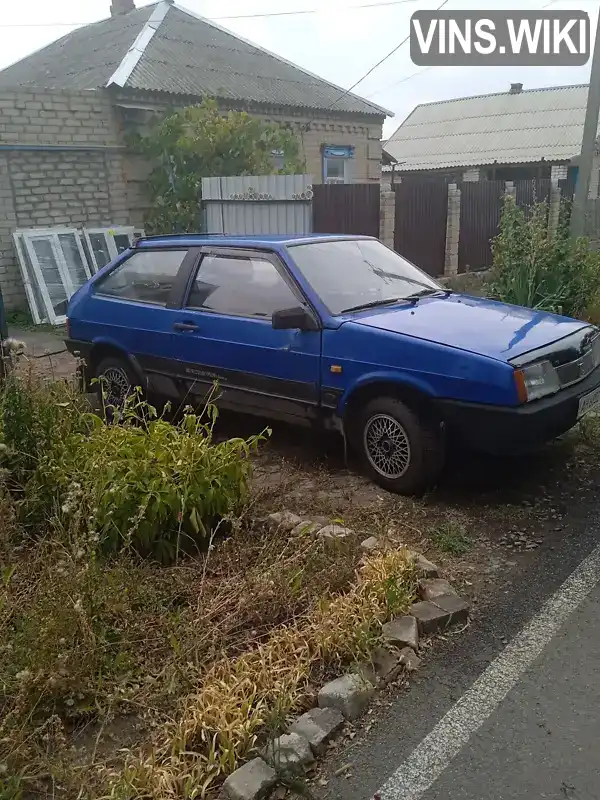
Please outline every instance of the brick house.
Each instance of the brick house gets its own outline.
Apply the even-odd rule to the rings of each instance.
[[[461,98],[418,105],[384,144],[383,176],[386,183],[393,173],[395,180],[440,180],[452,183],[467,181],[551,179],[554,184],[564,180],[574,183],[583,131],[588,89],[586,84],[523,90],[522,84],[516,83],[506,92]],[[590,197],[598,197],[600,160],[597,156],[590,187]]]
[[[389,112],[316,76],[202,18],[182,9],[170,0],[136,9],[132,0],[113,0],[110,19],[77,29],[52,44],[0,72],[0,285],[7,309],[27,307],[12,237],[13,230],[55,226],[76,227],[141,226],[147,205],[143,187],[148,165],[126,150],[127,132],[144,130],[151,118],[210,96],[216,98],[223,109],[239,109],[291,127],[298,135],[307,170],[316,182],[380,182],[382,124]]]

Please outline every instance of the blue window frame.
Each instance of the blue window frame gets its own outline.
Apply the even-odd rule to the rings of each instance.
[[[349,183],[353,181],[354,171],[355,148],[352,146],[323,145],[323,183]]]

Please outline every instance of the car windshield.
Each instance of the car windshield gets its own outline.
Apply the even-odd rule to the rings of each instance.
[[[348,239],[315,242],[290,246],[289,250],[298,268],[333,315],[399,302],[445,291],[436,281],[377,240],[365,239]]]

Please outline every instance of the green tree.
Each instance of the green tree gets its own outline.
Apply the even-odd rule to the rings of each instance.
[[[206,177],[256,175],[280,172],[288,174],[302,171],[298,142],[292,131],[277,124],[264,122],[244,112],[232,111],[223,114],[214,100],[205,100],[200,104],[187,107],[163,119],[148,135],[137,137],[134,144],[135,149],[147,157],[153,167],[147,183],[153,206],[146,219],[148,230],[155,233],[190,232],[200,230],[199,204],[201,197],[201,178]],[[284,168],[278,171],[273,164],[273,151],[283,152]]]

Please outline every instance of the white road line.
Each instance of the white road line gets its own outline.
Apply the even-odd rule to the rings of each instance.
[[[588,555],[552,597],[480,676],[471,687],[447,713],[382,787],[378,792],[382,800],[418,800],[435,782],[462,748],[493,712],[567,620],[577,609],[600,581],[600,545]]]

